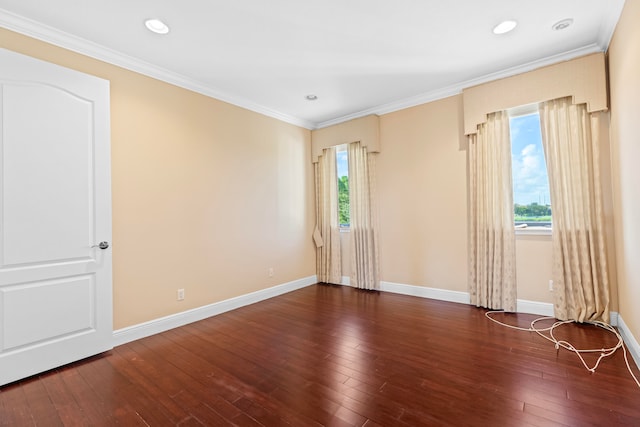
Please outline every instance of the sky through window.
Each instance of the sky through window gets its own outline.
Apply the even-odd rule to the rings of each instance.
[[[510,118],[510,126],[512,149],[513,186],[514,204],[527,205],[534,203],[541,205],[551,205],[546,164],[542,144],[539,113],[524,115]]]

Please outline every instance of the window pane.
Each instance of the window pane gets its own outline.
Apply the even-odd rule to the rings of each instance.
[[[349,200],[348,164],[348,152],[346,150],[339,150],[336,152],[337,160],[338,188],[339,214],[340,225],[348,227],[350,223]]]
[[[516,225],[522,224],[535,225],[551,225],[551,206],[549,184],[541,136],[540,119],[537,113],[510,118],[510,125],[512,152],[514,211]]]

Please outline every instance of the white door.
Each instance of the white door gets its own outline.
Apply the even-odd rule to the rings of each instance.
[[[112,312],[111,247],[101,248],[111,243],[109,92],[108,81],[2,49],[0,49],[0,385],[8,383],[112,348]]]

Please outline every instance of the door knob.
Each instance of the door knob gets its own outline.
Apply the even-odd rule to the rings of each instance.
[[[101,249],[102,250],[107,249],[109,247],[109,243],[105,241],[103,241],[99,243],[99,244],[91,246],[93,248],[97,247]]]

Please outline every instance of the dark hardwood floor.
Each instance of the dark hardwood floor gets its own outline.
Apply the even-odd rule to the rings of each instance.
[[[325,425],[340,426],[471,426],[640,425],[640,390],[630,377],[620,351],[602,363],[595,374],[587,371],[574,354],[560,350],[534,333],[507,329],[484,318],[484,309],[394,294],[360,291],[347,287],[316,285],[115,348],[110,352],[0,388],[0,424],[14,426],[166,426],[282,425],[305,426]],[[573,324],[557,329],[557,335],[579,346],[598,348],[615,344],[615,338],[599,328]],[[510,323],[527,326],[534,315],[498,315]],[[596,356],[586,358],[594,363]]]

